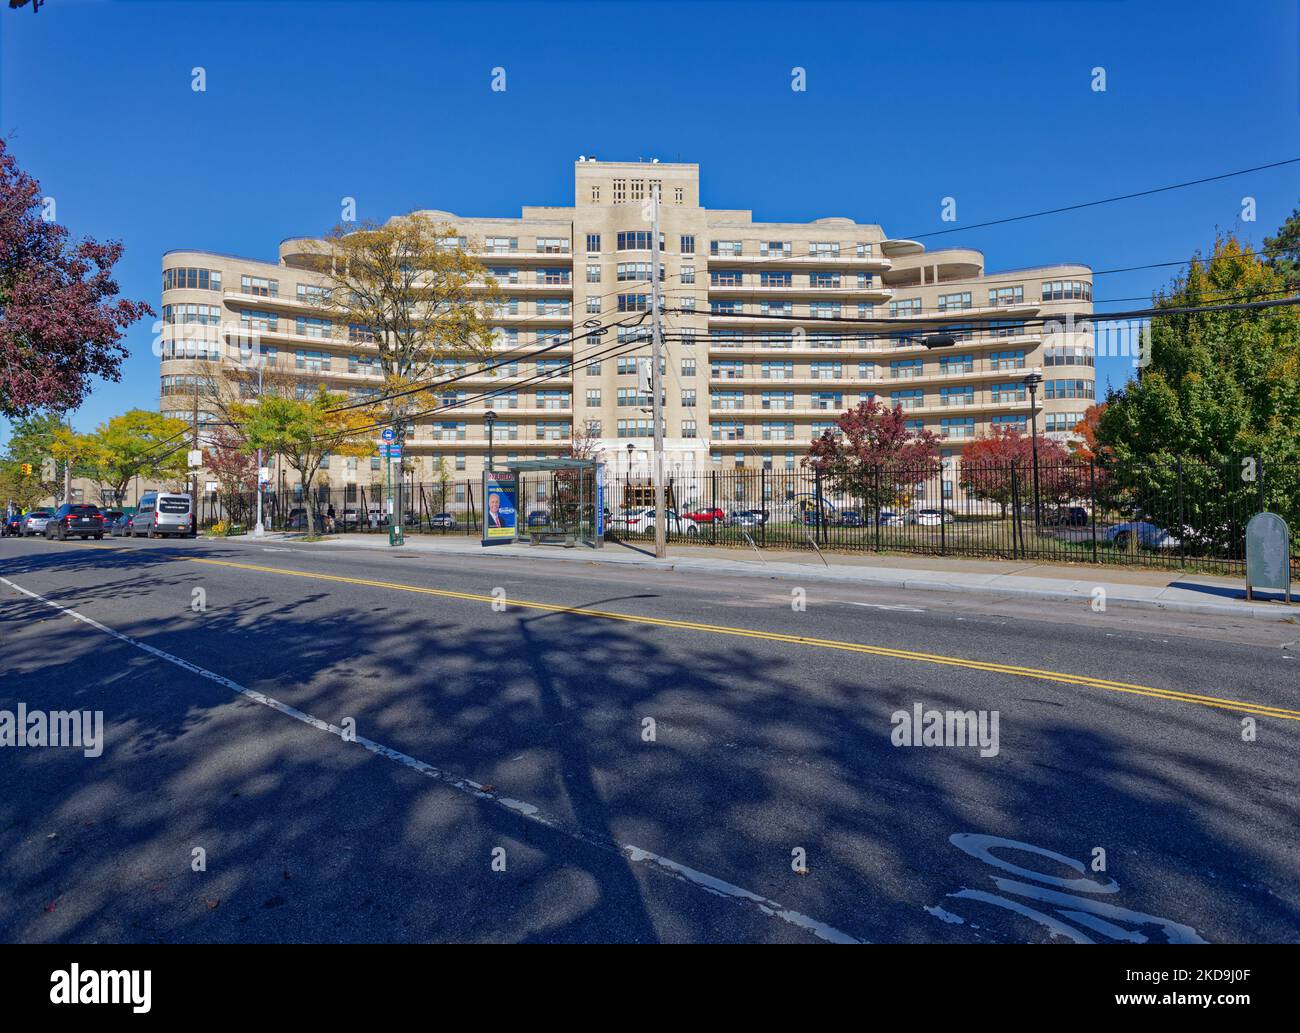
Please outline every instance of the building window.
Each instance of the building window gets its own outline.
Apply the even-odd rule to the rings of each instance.
[[[921,299],[917,298],[910,299],[902,299],[890,302],[889,309],[890,316],[894,317],[906,315],[919,315],[922,311],[922,306]]]
[[[1023,285],[990,289],[988,293],[990,306],[1003,306],[1023,304]]]
[[[622,179],[614,179],[612,190],[614,203],[620,203],[626,200],[626,180]]]
[[[696,406],[696,389],[682,389],[681,402],[682,407],[687,408]]]
[[[569,253],[570,245],[568,238],[542,238],[538,237],[536,241],[536,252],[547,254],[565,254]]]
[[[600,199],[600,186],[593,184],[591,188],[591,201],[594,203],[598,203]]]
[[[1092,285],[1085,281],[1045,281],[1042,285],[1042,301],[1077,300],[1092,301]]]
[[[241,276],[241,293],[252,295],[268,297],[278,297],[278,280],[259,277]]]
[[[696,359],[692,357],[686,357],[681,360],[681,375],[684,377],[694,377],[696,374]]]
[[[599,407],[601,403],[601,394],[600,389],[587,389],[586,394],[586,405],[589,407]]]
[[[601,235],[598,233],[590,233],[586,235],[586,250],[588,254],[599,254],[601,250]]]
[[[485,239],[485,250],[490,253],[508,253],[518,251],[518,238],[514,237],[506,237],[492,236]]]
[[[684,190],[680,187],[675,187],[675,203],[680,204],[684,203]]]
[[[695,239],[694,235],[682,235],[680,238],[680,254],[695,254]]]
[[[717,256],[738,256],[743,254],[743,243],[738,240],[713,240],[710,244],[710,254]]]
[[[651,231],[624,231],[617,234],[616,242],[618,251],[633,250],[651,250],[653,246],[653,235]],[[660,234],[659,246],[662,250],[664,244],[664,236]]]
[[[189,289],[221,291],[221,271],[198,268],[183,267],[163,270],[163,289]]]
[[[600,283],[602,276],[602,266],[598,263],[591,263],[586,266],[586,282],[591,283]]]
[[[629,294],[625,295],[618,295],[618,311],[625,312],[648,311],[649,307],[649,296],[645,294]]]
[[[940,312],[968,309],[972,307],[972,295],[970,291],[940,295],[938,301],[938,308]]]
[[[762,241],[759,246],[760,256],[767,257],[778,257],[789,256],[792,252],[792,245],[790,242],[776,241]]]

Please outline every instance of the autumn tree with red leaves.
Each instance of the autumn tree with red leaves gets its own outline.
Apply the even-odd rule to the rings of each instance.
[[[969,496],[998,504],[1004,519],[1017,493],[1023,504],[1032,504],[1034,451],[1032,437],[1023,435],[1014,428],[993,426],[988,434],[971,442],[961,457],[961,486]],[[1086,467],[1054,439],[1039,437],[1038,448],[1040,497],[1043,505],[1064,505],[1081,493],[1080,477],[1086,478]]]
[[[930,431],[909,429],[904,411],[899,407],[890,407],[869,399],[837,418],[835,431],[827,430],[812,443],[802,464],[820,473],[832,489],[861,502],[872,510],[894,506],[906,487],[938,471],[939,438]]]
[[[211,433],[209,443],[204,450],[204,464],[218,484],[218,498],[227,514],[233,514],[237,508],[238,496],[257,491],[257,460],[255,452],[250,451],[243,436],[230,428],[220,427]]]
[[[155,313],[147,303],[118,298],[119,288],[111,273],[123,250],[120,242],[72,241],[68,229],[45,217],[39,183],[22,171],[0,138],[0,415],[16,419],[44,409],[64,411],[78,407],[89,392],[91,379],[120,380],[120,366],[127,353],[120,340],[130,323]]]

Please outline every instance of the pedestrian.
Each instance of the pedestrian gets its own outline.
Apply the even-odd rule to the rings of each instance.
[[[332,501],[328,506],[326,516],[326,527],[327,533],[334,533],[335,529],[335,523],[336,513]]]

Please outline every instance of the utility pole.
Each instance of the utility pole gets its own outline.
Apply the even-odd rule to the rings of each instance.
[[[262,477],[264,456],[260,446],[257,451],[257,469],[256,473],[257,511],[256,524],[254,534],[255,538],[262,538],[264,534],[263,509],[263,496],[264,486]],[[260,360],[257,365],[258,389],[258,403],[260,408],[263,395],[263,364]]]
[[[66,456],[64,462],[64,470],[63,503],[71,503],[71,480],[72,456]],[[69,416],[66,421],[70,436],[72,431],[72,424]]]
[[[198,398],[197,390],[192,399],[192,441],[191,448],[199,451],[198,416]],[[198,485],[199,472],[197,467],[194,467],[191,479],[192,484],[191,499],[192,512],[197,513],[199,500]]]
[[[662,374],[661,369],[662,356],[661,287],[659,273],[661,259],[660,236],[660,201],[659,188],[656,184],[652,189],[652,242],[651,253],[652,352],[651,387],[653,398],[652,412],[654,441],[653,471],[655,502],[655,554],[658,559],[666,557],[666,519],[664,479]]]

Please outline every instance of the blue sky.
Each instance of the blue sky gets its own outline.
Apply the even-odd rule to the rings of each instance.
[[[1300,24],[1296,2],[909,2],[624,4],[93,2],[51,0],[40,12],[0,10],[0,130],[75,234],[123,238],[122,292],[160,307],[160,255],[170,248],[197,247],[273,260],[283,237],[325,231],[338,220],[340,197],[356,197],[362,219],[428,206],[470,215],[513,215],[522,204],[572,203],[572,162],[578,154],[699,162],[705,206],[752,208],[757,219],[803,220],[836,214],[879,223],[895,237],[941,229],[941,199],[954,196],[960,225],[1196,178],[1300,155]],[[1260,245],[1300,199],[1300,165],[1104,207],[935,238],[929,244],[980,246],[992,271],[1065,259],[1104,269],[1177,259],[1209,246],[1217,229],[1238,230]],[[121,384],[100,383],[72,421],[81,430],[132,406],[157,407],[158,373],[147,320],[131,328]],[[1173,269],[1096,277],[1097,301],[1147,297]],[[1127,378],[1124,359],[1100,363],[1098,385]],[[1241,224],[1242,197],[1257,199],[1257,223]],[[807,92],[789,89],[794,66],[807,69]],[[504,94],[488,89],[496,65],[508,72]],[[207,92],[190,89],[194,66],[206,69]],[[1095,66],[1106,68],[1106,93],[1090,88]],[[1124,301],[1098,304],[1099,310],[1137,307]]]

